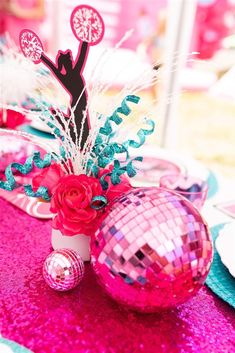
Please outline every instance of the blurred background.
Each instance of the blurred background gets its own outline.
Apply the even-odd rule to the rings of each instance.
[[[89,5],[93,6],[101,13],[106,26],[104,40],[97,46],[92,48],[93,54],[90,54],[85,74],[88,80],[92,80],[91,73],[101,52],[107,48],[112,48],[128,33],[127,38],[113,54],[111,60],[104,66],[102,79],[108,86],[106,94],[100,102],[100,108],[130,80],[140,79],[138,75],[148,67],[155,70],[157,81],[151,88],[143,88],[141,93],[144,97],[144,110],[151,110],[151,114],[157,123],[156,133],[150,142],[152,147],[159,146],[189,155],[201,161],[208,167],[225,176],[235,177],[235,33],[235,0],[89,0]],[[76,5],[83,4],[85,0],[0,0],[0,33],[2,46],[15,43],[18,47],[18,34],[24,28],[29,28],[36,32],[42,40],[45,50],[51,58],[55,57],[59,49],[65,50],[69,48],[76,54],[78,43],[72,32],[69,22],[71,12]],[[132,35],[127,31],[133,30]],[[4,49],[0,54],[4,56]]]

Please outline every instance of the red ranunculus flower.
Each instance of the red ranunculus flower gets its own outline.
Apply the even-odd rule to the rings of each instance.
[[[98,221],[101,211],[95,210],[90,206],[92,198],[103,194],[102,188],[98,179],[82,174],[80,175],[68,175],[61,178],[51,200],[51,211],[56,214],[52,224],[53,228],[58,229],[63,233],[61,234],[72,236],[78,234],[92,235],[97,228]]]
[[[32,182],[33,189],[36,193],[36,190],[41,186],[47,187],[49,195],[52,196],[54,192],[54,191],[58,184],[60,180],[65,174],[62,169],[60,165],[56,164],[52,164],[52,165],[46,168],[45,168],[39,173],[33,177]]]

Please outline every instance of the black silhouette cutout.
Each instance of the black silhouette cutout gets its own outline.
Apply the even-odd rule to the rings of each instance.
[[[89,44],[87,42],[83,42],[79,47],[77,56],[74,62],[73,58],[72,53],[69,49],[65,52],[59,51],[56,58],[56,65],[43,53],[41,55],[41,60],[50,70],[56,77],[63,86],[67,91],[70,96],[70,101],[71,109],[72,110],[68,109],[67,116],[65,115],[66,120],[70,117],[72,111],[74,115],[75,121],[75,128],[79,137],[81,133],[82,123],[84,121],[82,135],[81,142],[81,148],[83,148],[88,136],[89,132],[89,117],[87,109],[87,93],[85,87],[85,82],[82,74],[85,64],[88,53],[89,48]],[[72,123],[70,123],[70,134],[72,139],[75,144],[76,142],[76,135],[74,131],[74,127]],[[64,125],[57,114],[56,118],[63,127],[64,129]],[[86,119],[84,120],[84,115],[86,113]]]

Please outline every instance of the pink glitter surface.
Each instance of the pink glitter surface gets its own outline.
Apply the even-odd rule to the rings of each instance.
[[[0,198],[0,236],[1,240],[0,253],[0,332],[3,337],[14,340],[37,353],[183,353],[235,353],[235,317],[234,310],[218,298],[204,286],[193,299],[171,311],[158,314],[138,314],[121,307],[104,293],[97,283],[90,265],[86,265],[85,277],[80,286],[70,292],[64,293],[56,292],[49,288],[43,279],[42,272],[43,263],[47,255],[51,252],[50,241],[50,222],[33,219]]]

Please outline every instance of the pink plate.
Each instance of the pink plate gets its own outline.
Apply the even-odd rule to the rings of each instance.
[[[135,178],[135,181],[141,185],[145,182],[145,183],[158,184],[160,179],[162,176],[167,174],[172,173],[180,175],[183,171],[183,167],[175,162],[165,159],[156,157],[146,156],[141,164],[141,168]]]

